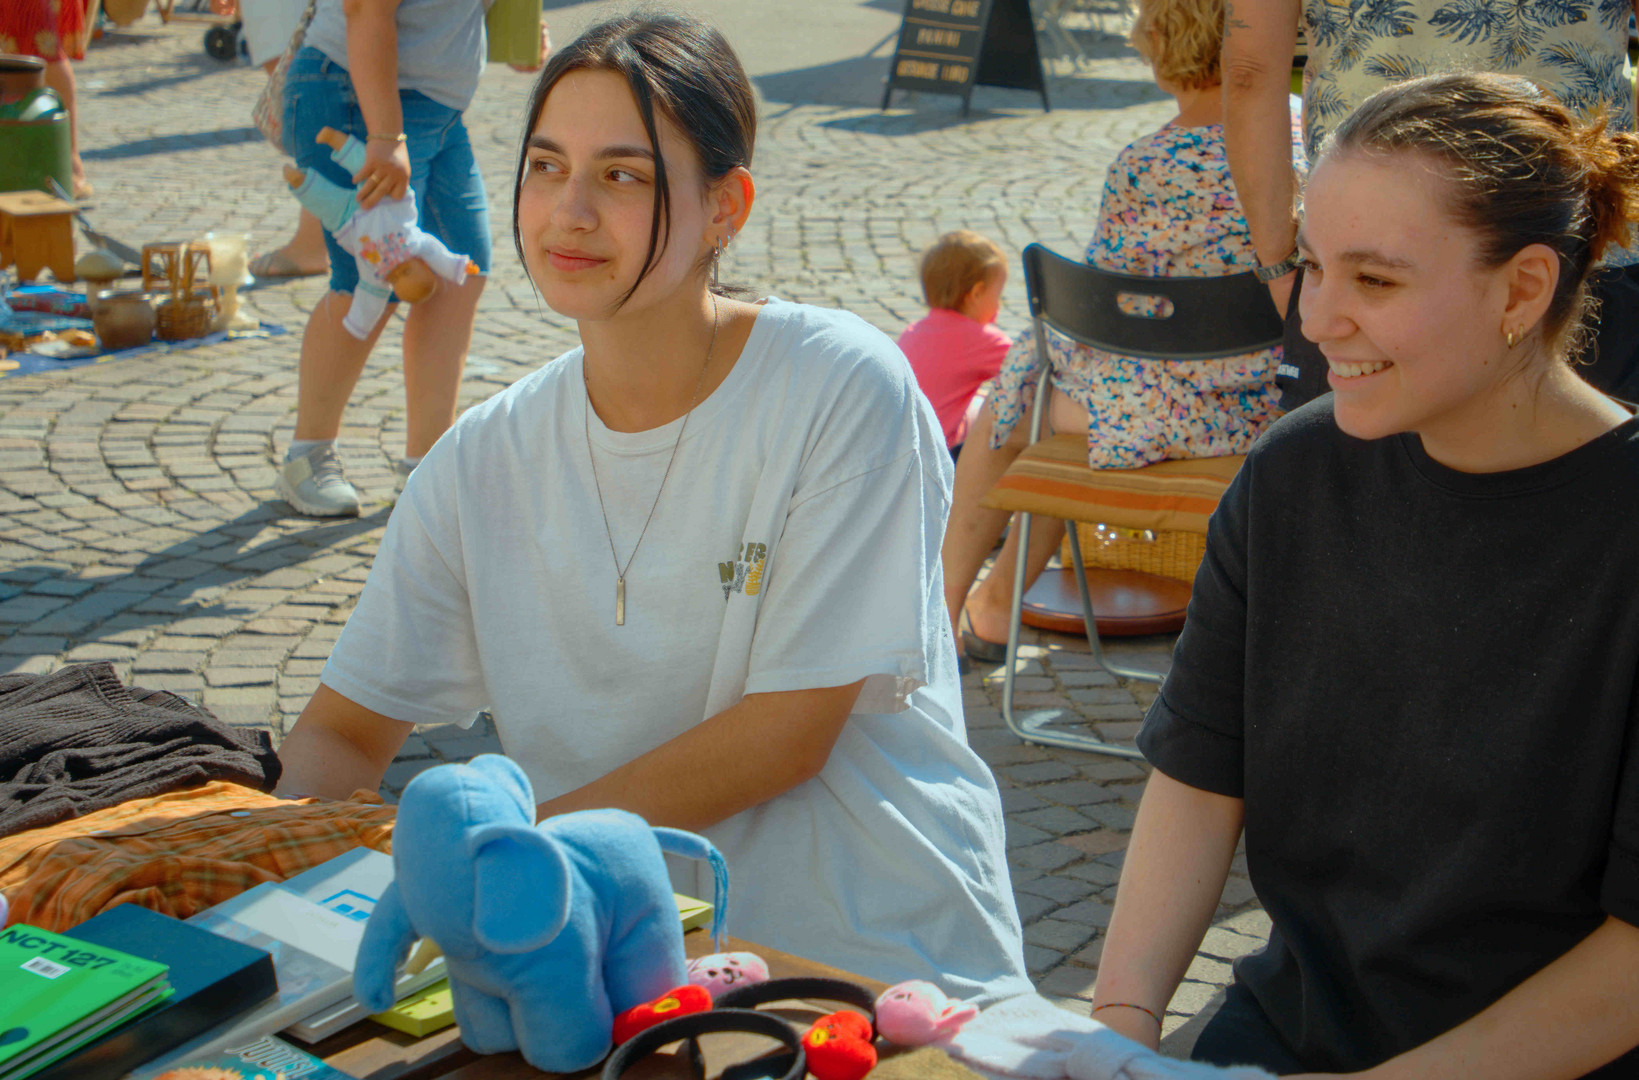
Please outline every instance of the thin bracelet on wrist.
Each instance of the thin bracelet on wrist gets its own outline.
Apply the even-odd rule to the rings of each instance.
[[[378,133],[368,133],[367,140],[391,141],[404,144],[407,140],[407,135],[401,132],[396,134]]]
[[[1155,1012],[1144,1006],[1135,1003],[1117,1002],[1111,1002],[1093,1008],[1090,1015],[1107,1008],[1119,1007],[1137,1010],[1147,1015],[1157,1023],[1158,1027],[1164,1027],[1162,1020]]]

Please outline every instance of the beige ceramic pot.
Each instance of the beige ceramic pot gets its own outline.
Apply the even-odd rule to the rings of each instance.
[[[131,348],[150,343],[155,328],[156,316],[148,294],[138,291],[101,293],[93,305],[93,324],[98,338],[104,349],[112,351]]]

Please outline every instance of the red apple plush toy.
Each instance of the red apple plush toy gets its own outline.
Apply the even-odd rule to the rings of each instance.
[[[705,988],[693,985],[685,985],[674,988],[653,1001],[635,1006],[617,1015],[613,1023],[613,1040],[616,1045],[622,1044],[641,1032],[663,1021],[679,1016],[708,1011],[712,1008],[712,997]]]
[[[862,1080],[877,1064],[877,1055],[873,1042],[874,1034],[870,1021],[860,1014],[849,1011],[840,1011],[823,1017],[812,1026],[801,1040],[806,1053],[808,1070],[816,1080]]]

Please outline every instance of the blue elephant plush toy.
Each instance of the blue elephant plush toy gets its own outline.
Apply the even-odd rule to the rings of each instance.
[[[464,1042],[480,1055],[519,1050],[530,1065],[547,1072],[568,1073],[592,1067],[609,1052],[614,1015],[687,982],[681,925],[662,852],[709,860],[715,877],[713,932],[720,950],[726,912],[728,871],[711,842],[690,832],[651,827],[637,815],[615,809],[568,813],[534,824],[536,805],[529,780],[518,765],[502,755],[481,755],[466,764],[434,767],[413,778],[400,801],[393,844],[396,880],[384,891],[364,931],[355,966],[355,996],[373,1012],[392,1007],[395,971],[418,936],[431,939],[445,955],[455,1014]]]

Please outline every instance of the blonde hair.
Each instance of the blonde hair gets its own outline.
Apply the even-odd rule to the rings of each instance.
[[[999,270],[1005,272],[1007,261],[1005,254],[995,242],[973,231],[963,229],[944,234],[923,255],[920,267],[921,282],[926,303],[931,308],[955,310],[971,290]]]
[[[1128,40],[1151,66],[1156,78],[1184,89],[1201,89],[1219,84],[1221,80],[1219,61],[1223,42],[1224,0],[1139,0],[1137,17]]]

